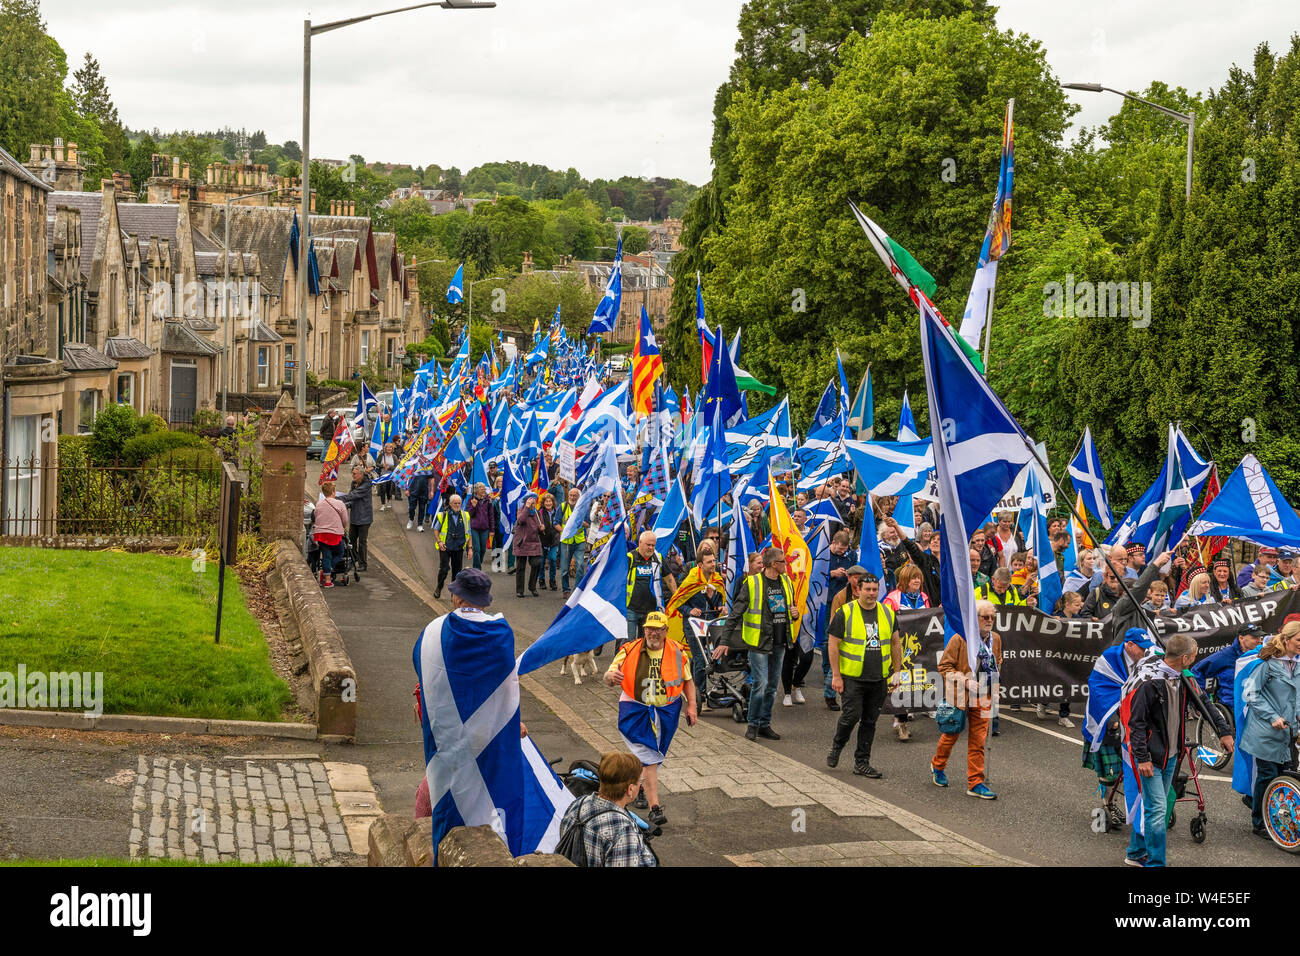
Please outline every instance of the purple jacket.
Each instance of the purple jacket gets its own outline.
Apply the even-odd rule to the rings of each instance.
[[[482,499],[471,499],[465,506],[470,515],[470,526],[472,530],[485,531],[494,530],[495,520],[493,501],[490,497]]]
[[[542,547],[540,537],[542,523],[537,511],[525,512],[521,505],[519,514],[514,527],[513,550],[516,557],[542,556]]]

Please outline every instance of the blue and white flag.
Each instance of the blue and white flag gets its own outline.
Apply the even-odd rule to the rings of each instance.
[[[919,439],[919,435],[916,430],[915,420],[910,405],[908,393],[905,389],[902,403],[897,440],[903,442],[915,441]]]
[[[521,465],[511,455],[507,454],[501,460],[502,485],[499,502],[501,521],[503,525],[503,548],[509,548],[512,542],[514,526],[518,516],[518,507],[524,500],[529,490],[528,475],[524,473]]]
[[[421,722],[433,823],[433,849],[435,861],[440,840],[454,827],[488,825],[500,836],[513,856],[553,850],[558,840],[558,824],[571,799],[534,746],[521,742],[518,683],[512,630],[502,615],[492,615],[477,609],[463,609],[435,619],[424,629],[414,646],[413,661],[421,692]]]
[[[1106,538],[1106,543],[1111,545],[1135,542],[1143,544],[1148,553],[1153,553],[1153,540],[1163,504],[1168,496],[1173,482],[1172,462],[1176,458],[1192,500],[1198,497],[1213,465],[1197,453],[1181,430],[1171,423],[1169,429],[1166,458],[1159,475]],[[1169,538],[1175,542],[1180,539],[1187,524],[1187,515],[1183,515],[1169,529]]]
[[[362,379],[360,393],[356,410],[353,417],[352,423],[355,428],[365,429],[367,425],[367,416],[370,410],[378,406],[378,400],[370,391],[364,379]]]
[[[1205,508],[1197,522],[1187,530],[1189,534],[1200,536],[1220,536],[1241,538],[1261,545],[1294,548],[1300,545],[1300,517],[1283,496],[1267,471],[1253,454],[1247,454],[1223,486],[1217,497]]]
[[[749,555],[756,552],[758,548],[747,520],[742,516],[734,522],[729,536],[725,574],[725,586],[728,597],[728,608],[738,599],[739,591],[747,574]]]
[[[913,495],[925,489],[934,466],[933,443],[928,438],[909,442],[871,442],[847,441],[844,446],[848,456],[867,490],[877,497],[897,495]]]
[[[1088,697],[1082,735],[1086,746],[1095,753],[1102,745],[1106,727],[1119,709],[1121,689],[1130,674],[1130,667],[1123,643],[1108,647],[1095,661],[1088,680]]]
[[[734,366],[731,361],[729,350],[723,347],[716,347],[714,351],[713,364],[706,387],[703,391],[704,399],[702,408],[705,413],[710,415],[715,405],[721,406],[723,427],[727,429],[734,428],[745,420],[745,406],[737,383]],[[725,346],[726,340],[719,324],[716,334],[715,341]]]
[[[1246,724],[1249,706],[1247,701],[1248,683],[1262,662],[1258,648],[1240,655],[1235,662],[1234,681],[1234,696],[1235,744],[1232,789],[1241,794],[1249,796],[1253,794],[1257,778],[1257,770],[1254,757],[1241,749],[1240,745]]]
[[[874,405],[870,372],[870,364],[863,377],[849,413],[847,424],[856,439],[862,441],[868,441],[873,437],[874,427]]]
[[[1032,458],[1028,438],[957,344],[952,333],[922,297],[920,307],[921,344],[926,376],[930,425],[941,512],[939,529],[942,553],[951,559],[940,562],[940,589],[945,618],[945,643],[954,633],[965,637],[971,671],[977,670],[979,643],[973,579],[969,562],[958,557],[969,553],[970,529],[977,527],[1012,486],[1018,474]]]
[[[807,596],[806,608],[799,631],[799,644],[804,653],[816,646],[824,645],[826,632],[829,586],[831,529],[828,523],[823,523],[807,542],[811,558],[811,565]]]
[[[864,512],[859,542],[857,563],[866,570],[876,575],[879,580],[883,582],[885,577],[873,511],[868,504]]]
[[[596,555],[555,619],[540,637],[522,653],[518,662],[519,675],[526,674],[564,657],[593,650],[612,640],[621,640],[627,637],[626,591],[629,565],[627,541],[624,525],[619,523],[608,541]]]
[[[1078,495],[1082,495],[1085,507],[1098,519],[1106,530],[1110,530],[1113,520],[1106,487],[1097,450],[1090,432],[1090,428],[1086,427],[1079,451],[1069,465],[1068,470],[1072,485]]]
[[[1030,465],[1027,469],[1026,487],[1022,503],[1022,515],[1027,514],[1028,533],[1024,535],[1026,548],[1034,554],[1038,564],[1037,574],[1039,583],[1038,608],[1045,614],[1052,615],[1063,590],[1055,557],[1047,531],[1047,508],[1036,468]]]
[[[585,478],[583,491],[560,535],[561,540],[570,538],[586,523],[593,504],[604,495],[613,493],[618,499],[621,512],[622,506],[617,460],[613,439],[607,438],[600,448],[592,454],[595,460]]]
[[[788,395],[780,403],[761,415],[751,418],[726,431],[726,457],[733,475],[753,474],[775,451],[783,449],[793,456],[795,445],[790,426]]]
[[[809,501],[803,508],[807,517],[807,525],[811,530],[823,524],[834,525],[836,530],[845,523],[838,509],[830,497]]]
[[[464,281],[463,273],[464,269],[464,263],[460,263],[447,288],[446,297],[449,304],[458,304],[463,301]]]
[[[615,259],[603,295],[594,312],[593,318],[585,334],[612,333],[620,309],[622,288],[621,273],[623,261],[622,238],[620,233]]]
[[[674,543],[678,528],[687,517],[686,497],[681,484],[680,475],[671,481],[668,494],[656,517],[652,530],[656,536],[655,550],[661,560],[665,559]]]
[[[1185,527],[1190,520],[1192,507],[1195,500],[1187,483],[1178,457],[1174,454],[1170,461],[1170,481],[1167,487],[1156,526],[1149,543],[1149,548],[1153,554],[1174,546],[1178,540],[1171,534],[1175,527]]]
[[[732,480],[725,455],[726,449],[722,418],[723,412],[720,404],[715,404],[712,409],[710,426],[700,469],[696,474],[692,497],[692,519],[697,530],[704,528],[709,515],[717,509],[722,497],[732,491]],[[726,354],[724,349],[718,349],[719,353]]]

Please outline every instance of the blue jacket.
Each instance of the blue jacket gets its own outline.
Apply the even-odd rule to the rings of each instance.
[[[1243,685],[1242,695],[1248,707],[1246,714],[1246,726],[1241,737],[1241,748],[1255,758],[1285,764],[1290,762],[1290,740],[1300,725],[1300,666],[1288,674],[1286,662],[1276,659],[1262,661]],[[1274,729],[1271,724],[1279,716],[1290,725],[1281,729]]]
[[[1202,690],[1206,688],[1208,678],[1215,678],[1218,682],[1218,700],[1230,709],[1234,702],[1234,679],[1236,662],[1243,652],[1239,639],[1234,639],[1231,644],[1194,665],[1191,670]]]

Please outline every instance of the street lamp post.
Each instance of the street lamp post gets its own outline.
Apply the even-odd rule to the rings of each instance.
[[[310,166],[310,98],[311,42],[313,36],[392,14],[430,7],[439,7],[452,10],[495,8],[496,3],[492,0],[440,0],[440,2],[426,2],[313,26],[310,19],[304,20],[303,97],[303,121],[299,252],[297,283],[298,326],[297,333],[299,358],[296,378],[295,401],[297,411],[302,414],[306,409],[306,368],[300,357],[306,353],[306,273],[304,267],[309,238]]]
[[[1187,200],[1191,197],[1192,184],[1195,114],[1194,112],[1186,114],[1170,109],[1120,90],[1104,86],[1097,83],[1065,83],[1060,86],[1065,89],[1094,92],[1112,92],[1161,112],[1186,124],[1188,128],[1185,182],[1185,193]]]
[[[231,355],[233,351],[234,338],[230,322],[230,267],[229,263],[230,251],[230,203],[278,193],[280,189],[274,189],[241,196],[227,198],[224,202],[225,210],[224,242],[223,309],[225,351],[223,357],[224,372],[221,411],[223,419],[227,412],[227,395],[233,383]]]

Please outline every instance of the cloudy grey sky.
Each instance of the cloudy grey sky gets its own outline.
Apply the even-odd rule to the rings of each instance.
[[[500,0],[496,10],[457,12],[434,8],[387,17],[317,37],[313,43],[312,155],[339,158],[358,152],[368,160],[470,167],[486,161],[523,160],[563,169],[573,165],[586,177],[677,175],[697,184],[708,180],[713,95],[733,60],[740,0]],[[100,60],[124,123],[133,127],[215,129],[225,125],[265,130],[271,142],[301,139],[302,19],[318,22],[349,17],[406,0],[325,0],[309,7],[281,0],[174,0],[42,0],[49,28],[75,67],[88,49]],[[1257,0],[1224,8],[1221,0],[1090,0],[1086,5],[1044,0],[1001,0],[998,25],[1028,34],[1044,43],[1050,65],[1062,81],[1093,81],[1136,91],[1155,78],[1196,91],[1221,85],[1232,62],[1249,65],[1256,44],[1265,39],[1280,53],[1297,25],[1292,0]],[[1080,123],[1102,123],[1120,102],[1113,94],[1079,93]]]

